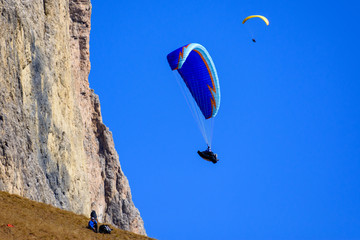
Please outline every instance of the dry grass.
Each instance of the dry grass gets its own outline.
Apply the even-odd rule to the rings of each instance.
[[[104,234],[96,233],[86,228],[89,220],[89,218],[85,216],[75,214],[71,212],[59,209],[49,205],[29,200],[16,195],[13,195],[0,191],[0,240],[31,240],[45,239],[64,240],[85,239],[90,240],[94,239],[107,240],[113,239],[134,240],[150,240],[151,238],[118,229],[112,226],[113,231],[109,234]],[[11,224],[15,227],[8,227],[7,224]]]

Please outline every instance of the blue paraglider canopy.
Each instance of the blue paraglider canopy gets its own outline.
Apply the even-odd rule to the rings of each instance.
[[[220,106],[220,90],[218,76],[213,62],[208,52],[202,45],[195,43],[190,43],[168,54],[167,59],[172,70],[177,70],[182,78],[205,118],[206,119],[215,117]]]

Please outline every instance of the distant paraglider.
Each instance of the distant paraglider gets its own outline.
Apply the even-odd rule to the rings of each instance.
[[[269,25],[269,20],[265,17],[261,15],[252,15],[247,17],[243,20],[242,24],[244,24],[250,19],[254,18],[258,18],[264,21],[267,26]],[[256,42],[255,38],[252,38],[252,40],[255,44]]]
[[[172,70],[177,70],[183,81],[178,81],[182,88],[185,97],[197,123],[208,146],[208,150],[202,152],[198,151],[199,155],[206,160],[216,163],[218,160],[217,155],[212,152],[211,149],[213,126],[213,118],[217,115],[220,105],[220,88],[219,81],[216,69],[212,59],[209,53],[202,45],[195,43],[190,43],[190,44],[183,46],[168,54],[167,57],[168,62]],[[201,155],[200,153],[206,153]]]

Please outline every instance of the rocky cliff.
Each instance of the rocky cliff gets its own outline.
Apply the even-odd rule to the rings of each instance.
[[[88,76],[90,70],[89,51],[89,41],[91,6],[90,0],[0,0],[0,189],[15,194],[88,216],[92,208],[96,210],[100,221],[114,224],[122,229],[146,235],[143,222],[138,211],[133,204],[128,181],[121,169],[110,130],[102,123],[99,98],[89,87]]]

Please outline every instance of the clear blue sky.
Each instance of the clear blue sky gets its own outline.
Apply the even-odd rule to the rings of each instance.
[[[141,213],[148,235],[158,239],[208,239],[360,239],[360,98],[359,23],[360,1],[284,1],[276,0],[161,1],[124,1],[92,0],[93,7],[90,46],[91,69],[90,85],[100,97],[103,120],[112,132],[122,168],[130,183],[134,203]],[[220,157],[220,162],[215,165],[200,159],[195,151],[206,149],[205,144],[167,62],[166,55],[177,48],[192,42],[199,43],[206,47],[213,59],[219,75],[222,98],[215,125],[213,149]],[[248,28],[241,24],[243,18],[254,13],[268,16],[271,25],[266,28],[254,22],[251,27],[258,43],[252,43]]]

